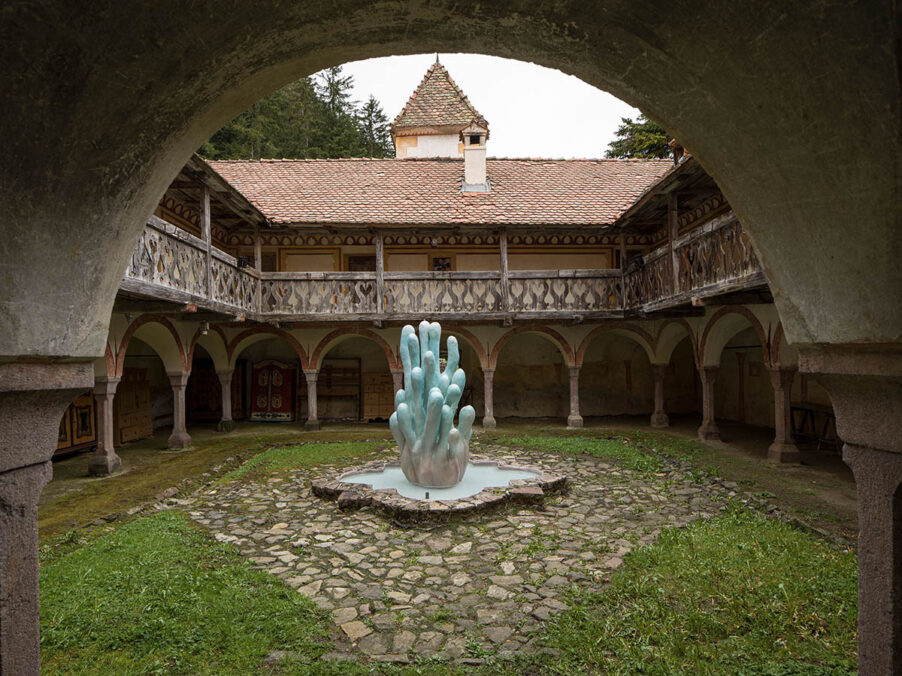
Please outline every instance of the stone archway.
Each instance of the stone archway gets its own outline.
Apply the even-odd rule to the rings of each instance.
[[[35,498],[45,478],[55,425],[71,392],[91,385],[90,360],[102,356],[114,293],[145,218],[191,151],[225,121],[277,86],[327,65],[370,56],[438,49],[483,52],[532,60],[574,74],[648,111],[692,150],[723,189],[755,245],[791,343],[802,348],[800,369],[821,373],[834,401],[842,437],[855,447],[901,453],[902,387],[902,315],[885,304],[902,289],[899,181],[900,152],[897,17],[895,3],[763,3],[723,11],[722,3],[654,5],[605,1],[591,7],[569,2],[538,8],[523,0],[489,6],[473,1],[425,5],[415,2],[268,3],[235,9],[218,21],[215,3],[157,2],[136,14],[127,7],[100,4],[86,8],[52,0],[36,8],[20,4],[3,15],[9,35],[0,52],[0,132],[7,141],[0,169],[0,202],[4,207],[6,236],[0,244],[0,319],[0,391],[10,393],[0,409],[2,452],[8,485],[38,488],[10,496],[21,513],[33,518]],[[902,669],[902,632],[897,609],[864,583],[861,610],[862,674]],[[5,596],[9,609],[23,609],[0,625],[3,671],[37,672],[36,588]],[[17,552],[5,567],[34,570],[37,546],[29,529],[16,529],[3,548]],[[888,576],[895,558],[865,557],[861,577]],[[845,274],[822,274],[841,260]],[[25,440],[14,432],[40,428]]]

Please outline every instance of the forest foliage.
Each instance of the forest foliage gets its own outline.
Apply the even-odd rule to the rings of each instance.
[[[364,104],[352,100],[353,78],[343,73],[341,67],[337,66],[293,82],[253,105],[214,134],[197,152],[210,160],[233,159],[289,158],[394,157],[394,150],[390,135],[389,122],[378,101],[372,95]]]

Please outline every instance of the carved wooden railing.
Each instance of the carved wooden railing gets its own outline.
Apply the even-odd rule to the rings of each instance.
[[[385,274],[384,286],[385,312],[405,315],[422,313],[445,314],[496,313],[504,310],[503,304],[500,272],[396,272]]]
[[[377,301],[375,273],[364,272],[326,273],[279,272],[275,273],[263,273],[261,281],[261,313],[267,314],[312,315],[340,315],[353,316],[377,313]]]
[[[518,271],[509,273],[509,310],[515,312],[558,312],[618,310],[622,308],[622,280],[619,271],[571,270],[555,271]]]
[[[739,221],[730,214],[722,218],[715,219],[699,229],[691,232],[673,242],[676,254],[679,285],[681,292],[694,291],[739,280],[761,273],[760,264],[750,242],[744,233]]]
[[[461,317],[535,313],[549,318],[559,314],[614,312],[638,308],[651,309],[686,302],[687,296],[711,295],[750,283],[764,282],[756,255],[733,214],[726,214],[647,255],[643,263],[621,274],[619,270],[584,270],[485,272],[385,272],[380,279],[374,272],[260,273],[252,268],[239,268],[234,257],[211,247],[209,261],[204,241],[154,216],[148,222],[127,269],[121,289],[177,302],[194,303],[222,312],[261,317],[290,315],[298,319],[321,317],[349,319],[403,317],[424,315]],[[674,290],[673,260],[677,266],[677,286]]]
[[[157,217],[150,217],[126,270],[122,286],[125,290],[173,301],[207,304],[221,310],[247,314],[256,312],[257,279],[255,271],[238,268],[236,258],[213,248],[208,279],[206,246],[204,241]]]
[[[626,301],[626,308],[636,307],[649,303],[666,299],[673,296],[673,281],[669,247],[658,249],[647,256],[642,264],[634,268],[629,268],[624,276],[624,285]]]

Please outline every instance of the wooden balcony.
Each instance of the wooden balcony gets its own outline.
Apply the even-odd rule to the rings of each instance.
[[[261,273],[250,267],[239,268],[236,259],[157,217],[150,218],[120,286],[121,291],[153,299],[196,305],[199,309],[258,320],[275,319],[292,322],[317,321],[408,321],[426,317],[449,320],[478,319],[605,319],[688,304],[693,300],[765,284],[758,261],[737,220],[731,215],[713,221],[646,256],[642,265],[626,270],[599,270],[448,272],[283,272]]]

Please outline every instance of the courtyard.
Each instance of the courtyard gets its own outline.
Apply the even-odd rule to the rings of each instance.
[[[569,490],[545,496],[543,505],[507,505],[430,526],[408,528],[366,508],[348,512],[311,494],[310,482],[328,473],[398,454],[380,426],[348,426],[302,434],[288,426],[248,426],[226,435],[197,433],[193,449],[162,455],[149,440],[121,449],[126,472],[107,479],[82,479],[79,456],[57,464],[58,479],[49,485],[42,502],[42,657],[47,673],[729,673],[848,673],[855,670],[856,556],[847,536],[854,531],[854,508],[843,511],[840,495],[855,485],[829,462],[789,469],[766,465],[741,446],[713,449],[678,433],[658,434],[607,424],[569,433],[553,426],[504,425],[475,439],[472,452],[568,476]],[[74,499],[99,516],[85,523],[66,522],[66,504]],[[99,486],[119,496],[114,508],[90,497]],[[785,490],[780,496],[767,490],[778,476]],[[743,457],[758,470],[753,478],[743,471]],[[161,491],[155,477],[175,484]]]

